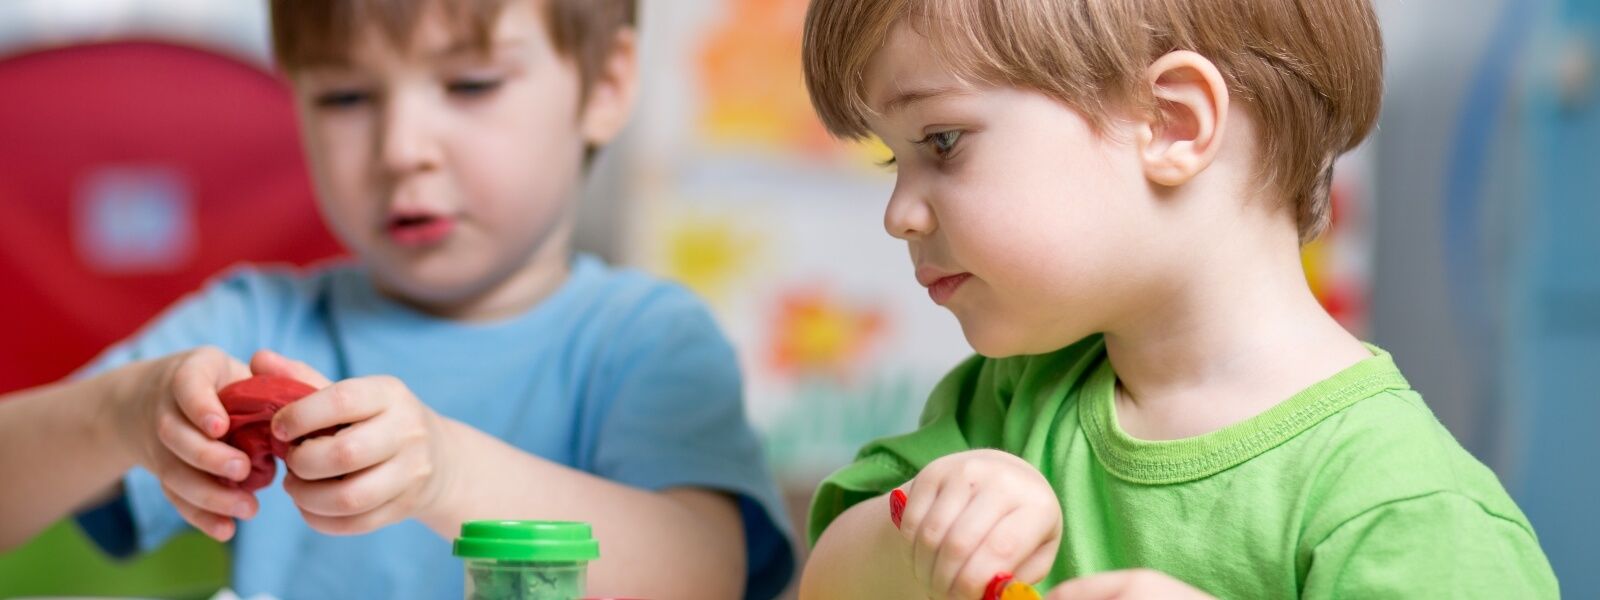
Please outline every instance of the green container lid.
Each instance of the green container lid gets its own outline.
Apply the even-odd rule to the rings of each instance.
[[[593,537],[591,528],[587,523],[574,522],[483,520],[466,522],[462,525],[461,536],[454,541],[453,555],[464,558],[548,562],[579,562],[596,560],[599,556],[598,543]]]

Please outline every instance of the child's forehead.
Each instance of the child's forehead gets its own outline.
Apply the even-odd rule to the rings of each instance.
[[[882,46],[873,53],[866,66],[863,78],[864,87],[862,91],[869,107],[887,116],[920,101],[946,95],[968,92],[971,88],[970,84],[954,74],[925,36],[906,24],[900,23],[891,27]]]

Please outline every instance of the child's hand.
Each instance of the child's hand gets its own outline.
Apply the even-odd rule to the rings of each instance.
[[[902,533],[912,544],[911,555],[915,577],[925,584],[928,597],[961,600],[978,600],[998,573],[1013,573],[1018,581],[1038,581],[1047,575],[1060,545],[1062,521],[1061,506],[1052,488],[1039,471],[1019,457],[997,450],[975,450],[945,456],[927,465],[907,487],[907,500],[900,523]]]
[[[1135,569],[1103,573],[1071,580],[1060,585],[1048,595],[1047,600],[1138,600],[1149,599],[1172,600],[1213,600],[1213,597],[1162,572],[1145,569]]]
[[[218,440],[229,428],[229,418],[216,393],[227,384],[250,377],[250,371],[243,364],[215,348],[206,347],[170,356],[151,363],[122,398],[115,408],[123,443],[141,466],[159,478],[164,494],[188,523],[221,542],[231,538],[235,530],[234,518],[251,518],[258,509],[254,496],[226,485],[216,478],[240,481],[249,474],[249,459],[244,453]]]
[[[447,450],[441,418],[421,401],[397,378],[382,376],[355,378],[333,383],[307,366],[263,350],[252,359],[251,368],[256,374],[272,374],[292,377],[317,387],[318,391],[282,408],[272,420],[273,436],[289,441],[328,427],[347,426],[334,435],[309,439],[290,449],[285,460],[289,472],[283,485],[312,529],[329,534],[350,535],[368,532],[411,517],[433,504],[443,486],[439,474],[449,471],[441,466]]]

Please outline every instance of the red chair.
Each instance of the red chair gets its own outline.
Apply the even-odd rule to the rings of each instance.
[[[256,65],[204,50],[155,41],[119,41],[48,49],[0,58],[0,332],[0,393],[41,384],[63,377],[226,267],[240,261],[306,263],[341,252],[318,218],[298,139],[290,93],[282,82]]]

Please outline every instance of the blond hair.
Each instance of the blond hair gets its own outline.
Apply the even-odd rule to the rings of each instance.
[[[492,28],[503,10],[512,0],[272,0],[270,7],[275,58],[282,67],[290,72],[310,66],[346,62],[354,39],[364,25],[376,25],[388,42],[398,47],[405,47],[426,10],[436,7],[441,10],[450,27],[473,43],[479,51],[487,52],[491,45]],[[637,0],[538,0],[544,4],[548,32],[557,51],[575,60],[585,91],[601,73],[618,31],[636,26]]]
[[[874,112],[865,99],[863,71],[894,25],[903,20],[924,35],[955,75],[971,80],[1036,90],[1065,102],[1101,129],[1118,109],[1151,110],[1153,103],[1144,72],[1160,55],[1179,50],[1196,51],[1216,64],[1234,97],[1242,100],[1260,123],[1261,179],[1293,204],[1302,240],[1309,241],[1325,230],[1330,217],[1329,186],[1334,158],[1358,145],[1376,124],[1382,90],[1382,39],[1369,0],[813,0],[807,15],[803,46],[805,79],[816,110],[830,133],[855,140],[871,135],[866,121]]]

